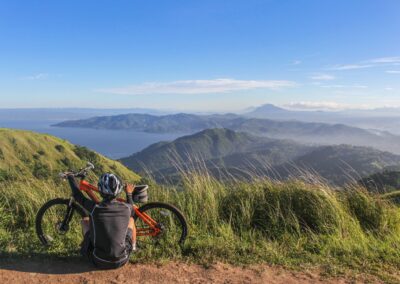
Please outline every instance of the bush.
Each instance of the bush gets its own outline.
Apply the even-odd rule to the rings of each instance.
[[[392,228],[389,227],[400,222],[399,217],[398,210],[392,206],[386,201],[376,197],[364,190],[359,188],[347,190],[345,196],[347,203],[347,205],[351,213],[358,221],[364,231],[382,235],[386,234]]]
[[[0,169],[0,182],[10,181],[15,180],[15,175],[9,171],[8,170]]]
[[[325,189],[304,184],[300,183],[286,183],[282,184],[274,183],[267,183],[262,187],[248,188],[238,188],[233,191],[229,192],[222,202],[222,215],[224,219],[230,221],[235,230],[247,230],[252,228],[263,232],[265,237],[275,239],[280,237],[288,233],[299,235],[305,232],[310,232],[320,234],[325,234],[339,231],[342,216],[336,200],[332,193],[328,193]]]
[[[73,151],[80,159],[93,163],[95,167],[94,172],[98,175],[102,174],[103,172],[103,168],[104,168],[99,159],[97,154],[86,147],[82,146],[75,146]]]
[[[59,144],[60,145],[56,145],[55,148],[58,152],[63,153],[65,152],[65,147],[64,146]]]
[[[62,164],[63,165],[69,169],[71,169],[69,170],[73,169],[73,165],[70,159],[66,157],[62,158],[60,161]]]
[[[32,172],[33,176],[39,179],[43,179],[47,178],[51,176],[50,168],[46,165],[39,162],[35,162]]]

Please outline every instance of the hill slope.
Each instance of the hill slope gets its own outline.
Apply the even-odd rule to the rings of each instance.
[[[301,145],[288,141],[279,141],[262,137],[258,137],[245,133],[237,132],[227,129],[208,129],[195,134],[179,138],[171,142],[162,142],[152,145],[140,152],[126,158],[121,159],[122,163],[128,167],[137,171],[143,172],[147,170],[154,172],[160,171],[175,172],[177,171],[176,167],[190,167],[203,165],[203,163],[209,167],[230,167],[234,165],[239,167],[245,163],[251,163],[252,160],[260,159],[273,163],[286,161],[306,152],[310,147]]]
[[[395,170],[393,169],[387,168],[382,171],[371,175],[364,178],[359,181],[360,185],[366,187],[370,192],[383,193],[389,193],[398,191],[400,188],[400,173],[399,169]]]
[[[313,172],[333,183],[338,184],[343,184],[347,182],[356,181],[363,177],[382,171],[385,167],[396,166],[400,164],[400,156],[387,152],[383,152],[372,148],[351,146],[347,145],[339,145],[337,146],[322,146],[309,153],[279,167],[275,170],[283,177],[289,177],[294,174],[295,175],[304,170]]]
[[[95,164],[95,173],[99,174],[103,172],[114,172],[126,180],[138,180],[139,176],[134,173],[118,162],[111,160],[84,147],[77,146],[63,140],[50,135],[40,134],[28,131],[5,129],[0,129],[0,182],[12,181],[20,179],[57,180],[57,176],[59,172],[71,169],[78,169],[84,166],[89,161]]]
[[[181,170],[205,167],[217,176],[223,175],[234,176],[238,178],[251,179],[253,174],[283,179],[293,176],[297,177],[305,172],[312,172],[335,184],[341,184],[352,181],[379,171],[390,166],[396,166],[400,164],[400,156],[370,148],[345,145],[329,146],[307,146],[287,140],[278,140],[254,136],[246,133],[223,129],[210,129],[189,136],[185,136],[171,142],[163,142],[152,145],[142,151],[121,160],[127,167],[139,172],[149,172],[161,181],[166,177],[176,177]]]

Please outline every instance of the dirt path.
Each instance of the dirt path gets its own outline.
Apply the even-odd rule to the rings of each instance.
[[[272,267],[265,265],[252,266],[246,268],[236,267],[224,264],[216,264],[207,269],[198,265],[173,262],[161,265],[151,264],[140,264],[138,265],[130,264],[118,270],[104,271],[95,270],[85,262],[80,260],[72,261],[53,260],[49,261],[16,260],[6,261],[4,260],[0,262],[0,283],[119,283],[189,283],[193,284],[208,283],[280,283],[284,284],[299,283],[363,283],[367,280],[370,283],[381,283],[375,279],[370,277],[367,278],[361,277],[358,280],[342,278],[325,278],[315,272],[293,272],[277,267]]]

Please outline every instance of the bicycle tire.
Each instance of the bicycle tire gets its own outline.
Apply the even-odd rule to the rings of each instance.
[[[35,224],[36,232],[37,235],[41,243],[45,246],[49,246],[50,244],[48,240],[47,240],[43,231],[42,223],[43,217],[48,209],[56,205],[62,205],[69,206],[70,202],[70,199],[68,199],[56,198],[49,201],[44,204],[39,210],[36,216]],[[82,208],[78,206],[75,204],[72,205],[75,213],[76,211],[81,217],[85,217],[86,215]]]
[[[179,245],[183,245],[185,241],[188,234],[188,227],[187,222],[184,216],[180,210],[174,206],[170,204],[161,202],[152,202],[144,205],[138,208],[141,213],[147,211],[151,209],[158,208],[170,210],[171,212],[175,214],[180,223],[182,231],[180,238],[178,242]],[[135,222],[136,222],[138,218],[138,216],[134,216]]]

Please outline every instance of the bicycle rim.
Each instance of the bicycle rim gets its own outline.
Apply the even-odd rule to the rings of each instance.
[[[138,246],[140,247],[157,246],[166,248],[170,248],[178,246],[182,244],[186,235],[186,225],[182,221],[182,217],[178,216],[177,213],[169,208],[155,207],[144,208],[142,212],[156,222],[156,230],[155,230],[141,218],[136,218],[135,222],[138,236],[137,238]],[[147,235],[139,236],[142,234],[147,234]],[[153,234],[152,236],[148,234]]]
[[[41,229],[41,235],[42,243],[55,250],[76,249],[79,245],[81,238],[82,240],[81,222],[81,218],[77,212],[73,212],[69,223],[62,226],[64,220],[68,212],[68,204],[54,204],[47,208],[42,215],[40,223]]]

